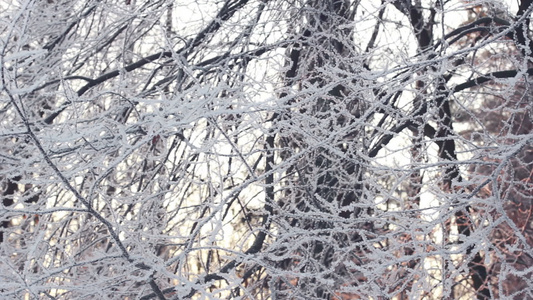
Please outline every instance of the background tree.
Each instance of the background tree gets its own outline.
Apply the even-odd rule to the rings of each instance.
[[[470,171],[477,175],[483,175],[489,178],[496,178],[497,186],[488,184],[483,187],[479,196],[490,201],[490,197],[496,197],[503,205],[498,210],[494,207],[477,207],[476,214],[480,214],[480,219],[486,218],[482,214],[490,214],[492,218],[505,220],[493,230],[490,236],[494,250],[485,255],[491,258],[491,263],[487,266],[490,276],[487,283],[500,288],[491,290],[494,297],[530,298],[530,277],[525,273],[519,274],[512,272],[507,273],[507,264],[513,265],[511,269],[522,271],[526,269],[526,265],[531,265],[531,253],[519,250],[530,247],[531,243],[531,188],[530,184],[532,173],[531,145],[526,145],[516,150],[515,154],[506,162],[487,152],[483,160],[499,163],[493,166],[487,165],[471,166]],[[456,121],[463,124],[462,134],[470,140],[479,140],[478,135],[489,131],[493,139],[492,143],[499,145],[514,145],[518,141],[515,137],[530,134],[533,129],[531,118],[531,100],[527,81],[518,82],[513,86],[514,91],[502,91],[509,88],[496,81],[473,90],[470,96],[480,102],[480,106],[472,109],[464,116],[462,110],[458,110]],[[519,28],[516,33],[508,35],[509,41],[519,41],[518,47],[514,44],[505,44],[480,50],[479,60],[473,62],[480,65],[487,61],[490,68],[496,68],[501,64],[512,65],[523,58],[520,52],[526,53],[525,40],[523,28]],[[501,26],[509,25],[509,16],[502,11],[490,6],[480,6],[473,9],[470,16],[475,19],[491,17]],[[485,32],[471,34],[465,43],[474,43],[478,40],[484,38]],[[529,3],[522,2],[516,15],[522,15],[528,9]],[[504,54],[494,59],[496,53]],[[484,124],[484,129],[480,130],[479,124]],[[517,227],[521,233],[513,232]],[[494,196],[494,191],[499,194]]]
[[[533,52],[529,20],[533,7],[529,1],[519,1],[517,8],[498,1],[342,1],[338,0],[112,1],[0,1],[0,179],[2,186],[2,207],[0,211],[0,296],[7,298],[185,299],[189,298],[300,299],[452,299],[532,298],[531,144],[530,58]]]

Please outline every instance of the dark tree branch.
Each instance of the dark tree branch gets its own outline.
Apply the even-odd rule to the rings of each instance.
[[[461,84],[457,85],[450,90],[451,94],[457,93],[466,89],[480,86],[485,83],[497,79],[513,78],[518,74],[518,70],[507,70],[505,71],[500,71],[492,72],[487,74],[465,82]],[[533,76],[533,68],[529,68],[523,75]]]
[[[396,0],[392,2],[392,3],[397,9],[407,17],[413,29],[416,38],[418,43],[419,49],[423,51],[431,46],[433,38],[433,34],[432,30],[433,26],[433,19],[428,22],[425,21],[422,12],[422,8],[411,3],[411,0]],[[432,17],[434,17],[434,12],[432,12]]]
[[[531,10],[530,8],[533,2],[533,0],[522,0],[520,2],[519,9],[517,13],[517,18],[522,19],[523,17],[523,24],[517,24],[515,32],[516,36],[515,40],[516,40],[518,48],[525,57],[530,57],[533,53],[533,43],[529,36],[529,32],[530,18]]]
[[[375,47],[375,43],[378,35],[380,26],[383,19],[383,15],[385,11],[386,7],[385,3],[386,4],[385,0],[382,0],[380,9],[378,15],[377,21],[369,41],[365,49],[365,53],[369,53],[369,51]],[[364,68],[368,70],[370,70],[369,63],[368,59],[367,59],[364,64]]]

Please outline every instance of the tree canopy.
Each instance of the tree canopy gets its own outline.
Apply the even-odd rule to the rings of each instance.
[[[8,299],[405,299],[533,299],[533,129],[530,79],[533,74],[531,26],[532,1],[455,0],[0,0],[0,297]]]

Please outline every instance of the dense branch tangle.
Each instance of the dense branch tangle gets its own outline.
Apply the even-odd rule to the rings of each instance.
[[[290,283],[284,278],[292,275],[279,275],[273,278],[276,285],[276,297],[291,298],[297,296],[309,298],[330,298],[344,284],[354,280],[344,263],[356,260],[355,256],[364,251],[357,243],[362,240],[357,230],[367,223],[365,208],[373,206],[361,198],[364,193],[362,178],[364,162],[356,151],[364,147],[364,128],[355,122],[358,117],[364,114],[364,96],[353,87],[361,84],[357,74],[362,65],[359,52],[354,47],[350,25],[353,21],[349,3],[344,1],[311,1],[293,17],[297,25],[288,33],[296,42],[288,48],[290,60],[287,64],[289,69],[284,78],[286,86],[281,98],[288,98],[286,106],[294,105],[297,109],[290,109],[278,115],[273,124],[279,131],[279,143],[286,153],[281,155],[283,159],[289,159],[291,155],[299,157],[286,169],[286,191],[280,195],[275,218],[282,232],[291,233],[293,241],[283,239],[279,241],[280,249],[273,249],[274,253],[283,258],[276,264],[287,274],[317,273],[322,276],[306,278],[295,276]],[[343,135],[329,135],[334,132],[344,132]],[[343,228],[337,232],[333,228]],[[315,138],[324,137],[324,141]]]
[[[512,16],[490,1],[476,7],[462,1],[235,0],[217,1],[30,1],[4,4],[6,12],[0,12],[0,62],[2,74],[0,97],[0,178],[2,185],[0,250],[7,261],[0,266],[0,296],[10,298],[151,298],[342,299],[531,298],[531,250],[531,107],[529,78],[532,74],[529,17],[533,8],[524,0]],[[464,24],[453,23],[460,15],[466,18]]]

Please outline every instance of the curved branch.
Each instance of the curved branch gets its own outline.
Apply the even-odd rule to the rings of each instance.
[[[508,70],[504,71],[499,71],[488,73],[485,75],[480,76],[472,80],[470,80],[456,86],[450,90],[450,95],[464,90],[470,88],[475,87],[495,79],[499,79],[512,78],[516,76],[519,72],[516,70]],[[530,68],[524,73],[530,76],[533,75],[533,68]]]
[[[529,39],[528,35],[529,31],[530,18],[528,17],[523,18],[524,22],[524,26],[516,26],[516,42],[522,46],[520,50],[522,54],[526,57],[531,56],[533,52],[533,42]],[[516,16],[521,18],[531,13],[530,7],[532,6],[533,2],[532,0],[522,0],[520,2],[519,9]]]
[[[477,25],[484,25],[492,23],[503,25],[504,29],[511,25],[509,22],[503,19],[496,17],[485,17],[474,21],[468,24],[458,28],[445,35],[443,40],[446,40],[452,37],[457,36],[448,44],[452,44],[467,34],[472,32],[479,31],[486,31],[491,27],[481,26],[481,27]],[[436,48],[440,45],[442,41],[438,41],[435,46]],[[512,37],[511,32],[506,35],[508,37]]]

